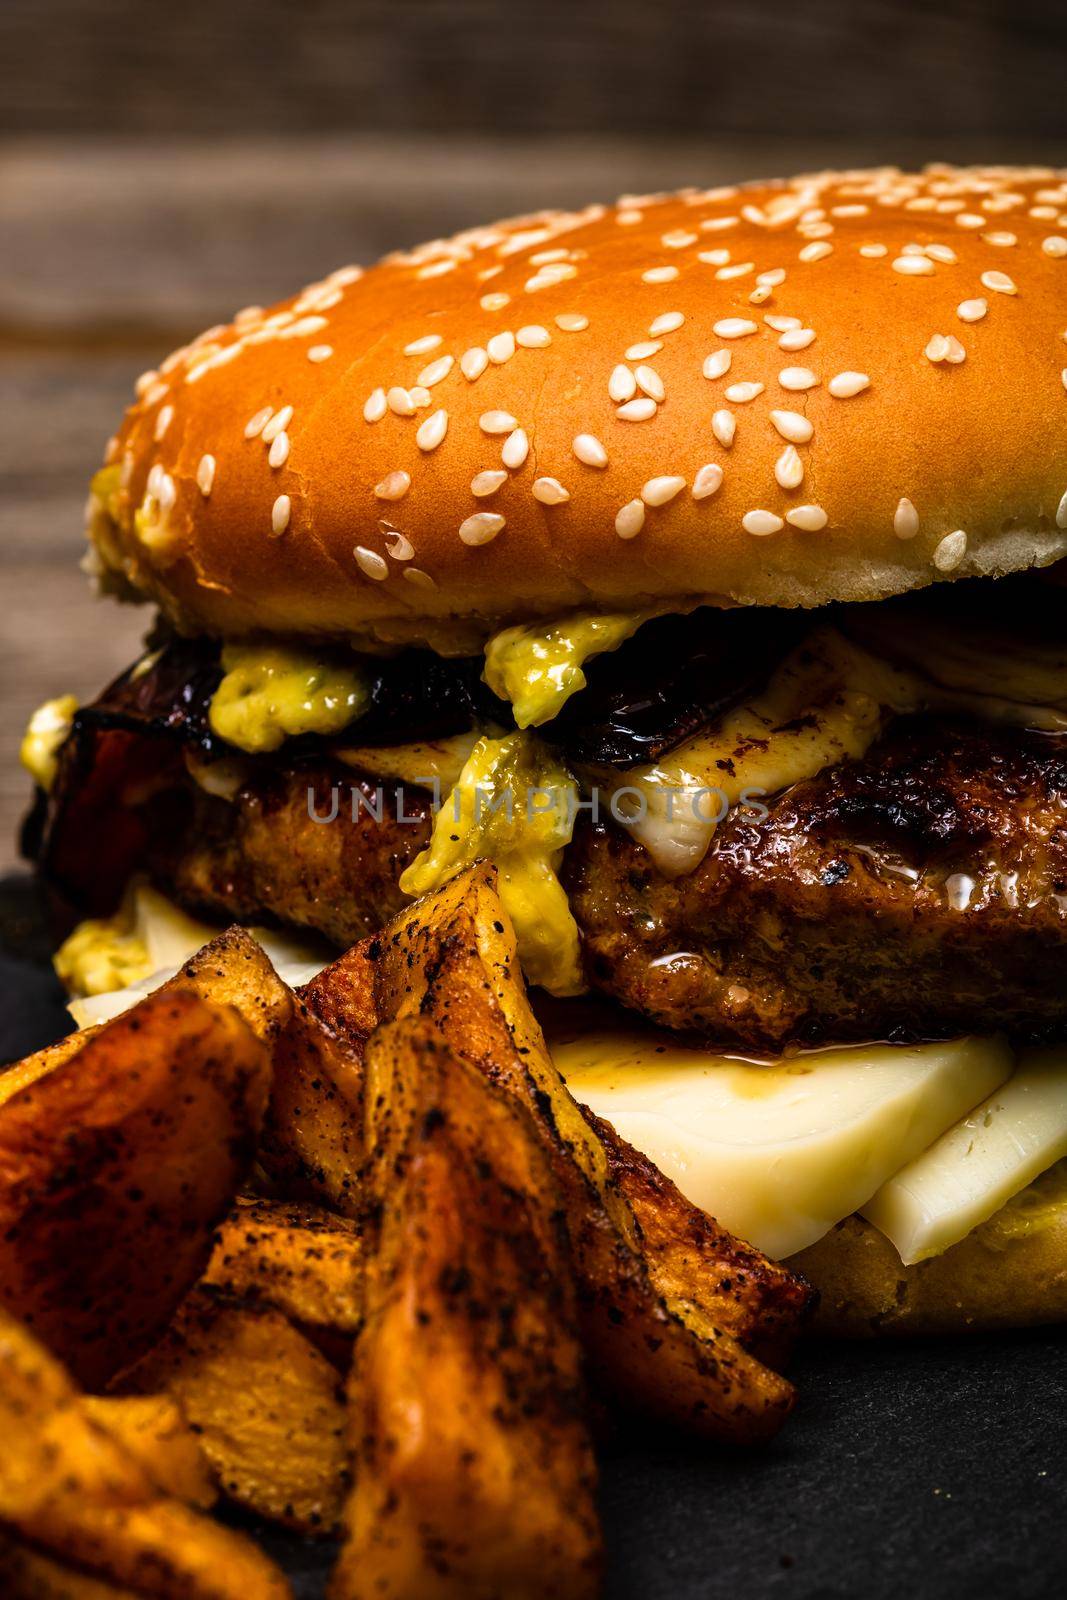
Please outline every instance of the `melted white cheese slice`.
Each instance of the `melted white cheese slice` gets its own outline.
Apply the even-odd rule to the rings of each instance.
[[[911,1047],[875,1045],[807,1053],[770,1066],[675,1044],[661,1034],[628,1032],[555,1040],[552,1052],[574,1096],[604,1118],[675,1181],[684,1194],[731,1230],[777,1258],[787,1257],[817,1240],[837,1221],[861,1207],[893,1175],[1007,1079],[1013,1067],[1012,1053],[1004,1040],[971,1038]]]
[[[1015,1075],[911,1162],[889,1179],[860,1211],[893,1242],[906,1265],[941,1253],[982,1223],[1067,1153],[1067,1047],[1023,1051]]]

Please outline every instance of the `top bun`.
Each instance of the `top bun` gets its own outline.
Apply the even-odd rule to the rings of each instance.
[[[829,173],[743,187],[623,199],[615,206],[521,218],[430,243],[365,271],[347,266],[269,311],[249,307],[146,374],[107,459],[118,471],[99,481],[92,532],[104,569],[160,603],[184,630],[426,639],[447,650],[496,624],[588,605],[620,609],[673,600],[806,607],[877,598],[941,580],[1045,565],[1067,553],[1067,171],[934,167],[917,176],[888,170]]]

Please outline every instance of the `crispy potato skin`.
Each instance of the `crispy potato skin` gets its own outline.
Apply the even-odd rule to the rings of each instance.
[[[355,1217],[360,1211],[360,1171],[362,1163],[362,1067],[360,1058],[301,1002],[274,1041],[272,1092],[260,1150],[262,1165],[286,1191],[312,1199],[345,1217]]]
[[[106,1587],[150,1600],[284,1600],[291,1595],[283,1576],[252,1544],[166,1492],[143,1456],[132,1455],[117,1433],[94,1418],[67,1373],[29,1332],[8,1315],[0,1313],[0,1427],[5,1445],[0,1455],[0,1522],[10,1537],[0,1548],[0,1573],[10,1572],[14,1594],[40,1600],[32,1582],[53,1583],[57,1599],[97,1600],[91,1587],[63,1574],[66,1566]],[[18,1551],[22,1540],[45,1557],[44,1563]]]
[[[132,1591],[70,1569],[37,1550],[32,1549],[5,1534],[0,1533],[0,1591],[7,1600],[140,1600]]]
[[[777,1366],[786,1359],[813,1307],[817,1295],[797,1272],[772,1260],[719,1225],[716,1220],[687,1200],[669,1178],[616,1132],[612,1125],[582,1106],[583,1113],[606,1150],[612,1182],[630,1206],[641,1233],[642,1250],[655,1286],[666,1301],[705,1314],[764,1362]]]
[[[192,993],[213,1004],[231,1006],[239,1013],[252,1032],[263,1044],[272,1046],[292,1016],[295,1001],[292,992],[278,976],[261,946],[244,928],[236,925],[227,929],[206,945],[165,985],[165,989]]]
[[[149,1346],[206,1264],[214,1227],[226,1211],[253,1158],[270,1085],[270,1056],[237,1013],[181,992],[159,992],[100,1030],[76,1054],[12,1096],[0,1110],[0,1304],[32,1324],[86,1385],[96,1387]]]
[[[549,1150],[567,1215],[578,1282],[583,1334],[597,1374],[619,1401],[708,1437],[752,1443],[777,1433],[795,1401],[792,1385],[750,1353],[722,1316],[721,1269],[705,1294],[708,1254],[694,1260],[700,1271],[689,1277],[687,1294],[664,1297],[647,1262],[643,1235],[627,1196],[613,1174],[608,1153],[555,1069],[522,987],[512,932],[495,893],[493,870],[480,865],[459,876],[436,895],[416,903],[365,948],[375,967],[376,1005],[380,1018],[420,1015],[434,1020],[453,1049],[532,1114]],[[785,1300],[803,1301],[803,1293],[792,1286],[782,1298],[782,1324],[790,1322]],[[744,1310],[734,1306],[733,1324],[745,1324]],[[352,953],[341,962],[350,968],[356,959]]]
[[[123,1387],[168,1391],[199,1436],[202,1451],[221,1490],[234,1502],[304,1534],[328,1535],[338,1528],[348,1480],[343,1377],[307,1337],[274,1307],[228,1296],[208,1286],[199,1286],[186,1300],[162,1342],[122,1380]]]
[[[594,1502],[595,1468],[584,1416],[584,1384],[562,1212],[551,1166],[528,1117],[450,1050],[432,1022],[413,1022],[380,1029],[367,1056],[368,1185],[376,1206],[367,1281],[367,1325],[358,1341],[349,1394],[356,1484],[345,1516],[349,1535],[333,1581],[334,1600],[532,1600],[545,1595],[584,1600],[598,1592],[601,1552]]]
[[[361,1232],[354,1222],[305,1203],[242,1197],[217,1231],[215,1247],[201,1283],[232,1299],[244,1299],[272,1306],[304,1328],[353,1338],[362,1324],[364,1253]]]

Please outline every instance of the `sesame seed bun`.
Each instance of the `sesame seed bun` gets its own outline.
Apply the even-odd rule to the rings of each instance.
[[[815,1319],[817,1331],[835,1336],[860,1337],[893,1334],[936,1334],[1067,1321],[1067,1161],[1061,1161],[965,1238],[942,1254],[911,1266],[902,1266],[893,1244],[860,1216],[850,1216],[789,1263],[821,1292]]]
[[[870,600],[937,581],[1046,565],[1067,553],[1067,172],[933,167],[919,177],[892,171],[834,173],[714,192],[691,191],[509,221],[391,257],[366,272],[346,267],[268,312],[251,307],[148,373],[108,455],[122,482],[91,520],[102,567],[161,603],[185,630],[427,638],[441,649],[460,648],[494,624],[589,605],[618,608],[677,598],[810,607],[836,600]]]

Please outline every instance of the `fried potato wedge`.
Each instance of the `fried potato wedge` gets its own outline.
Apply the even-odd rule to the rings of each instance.
[[[683,1196],[675,1184],[608,1124],[583,1106],[582,1111],[606,1151],[611,1180],[629,1204],[641,1233],[641,1249],[654,1285],[669,1305],[688,1308],[693,1315],[709,1317],[719,1328],[731,1334],[762,1361],[776,1366],[787,1358],[814,1305],[815,1291],[798,1275],[731,1234]]]
[[[418,1015],[434,1020],[453,1049],[530,1112],[551,1152],[572,1238],[584,1336],[598,1376],[623,1403],[710,1437],[748,1443],[776,1433],[795,1402],[792,1384],[759,1361],[733,1329],[753,1325],[735,1293],[729,1319],[723,1315],[726,1262],[710,1273],[710,1251],[694,1252],[691,1269],[681,1285],[682,1253],[672,1248],[672,1263],[649,1264],[655,1241],[645,1236],[604,1145],[559,1076],[527,1000],[516,957],[513,931],[496,892],[493,869],[478,865],[399,915],[363,953],[374,962],[375,1009],[380,1019]],[[359,959],[352,953],[336,965],[351,971]],[[334,967],[315,980],[322,992]],[[670,1238],[673,1226],[665,1219],[660,1230]],[[783,1322],[789,1321],[782,1295]]]
[[[347,1538],[332,1584],[333,1600],[540,1600],[583,1600],[597,1591],[602,1551],[594,1503],[595,1469],[584,1413],[584,1389],[566,1234],[550,1162],[528,1118],[449,1049],[434,1024],[414,1021],[376,1031],[367,1050],[367,1182],[376,1207],[367,1263],[367,1323],[357,1342],[350,1389],[355,1486],[346,1512]]]
[[[202,1282],[232,1299],[241,1299],[273,1306],[303,1328],[352,1338],[360,1328],[363,1312],[363,1247],[360,1230],[352,1221],[304,1203],[251,1198],[241,1198],[218,1231],[213,1252]]]
[[[288,1022],[294,1009],[294,994],[278,975],[262,947],[244,928],[234,925],[208,943],[164,985],[164,990],[190,992],[213,1004],[234,1007],[260,1042],[270,1045]]]
[[[275,1307],[236,1300],[200,1286],[186,1300],[163,1341],[121,1380],[124,1387],[167,1390],[199,1436],[201,1449],[221,1490],[236,1503],[302,1533],[325,1535],[337,1530],[349,1480],[343,1376],[309,1340]]]
[[[273,1044],[273,1087],[259,1157],[270,1176],[287,1192],[311,1198],[343,1216],[354,1217],[360,1209],[359,1176],[362,1159],[362,1068],[360,1058],[303,1004],[299,1004]]]
[[[175,1401],[166,1394],[125,1396],[83,1396],[79,1408],[101,1430],[109,1435],[143,1466],[157,1485],[175,1498],[207,1510],[218,1499],[198,1439]]]
[[[0,1549],[0,1571],[8,1574],[8,1592],[38,1599],[42,1592],[84,1600],[114,1592],[155,1600],[284,1600],[291,1593],[283,1576],[251,1543],[165,1492],[147,1466],[89,1414],[83,1398],[64,1369],[23,1326],[0,1312],[0,1428],[5,1445],[0,1454],[0,1523],[7,1541]]]
[[[0,1532],[0,1593],[8,1600],[139,1600],[128,1588],[119,1588],[105,1581],[73,1570],[22,1543],[16,1538]]]
[[[0,1106],[0,1305],[31,1324],[86,1385],[95,1389],[150,1345],[201,1272],[210,1253],[213,1229],[227,1210],[253,1158],[271,1081],[269,1053],[234,1010],[211,1005],[192,994],[163,991],[151,996],[95,1033],[81,1049]]]

